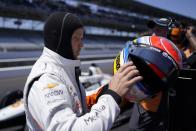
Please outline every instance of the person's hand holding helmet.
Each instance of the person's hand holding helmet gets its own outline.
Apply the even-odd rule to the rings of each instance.
[[[111,80],[109,84],[109,89],[112,90],[122,97],[124,97],[131,88],[135,83],[140,81],[141,79],[142,81],[142,77],[139,74],[139,72],[136,67],[137,66],[134,66],[132,62],[130,62],[128,63],[123,65],[115,74]]]
[[[142,78],[139,74],[139,72],[136,67],[137,66],[134,66],[132,62],[129,62],[129,63],[122,65],[124,66],[119,67],[119,69],[112,78],[108,84],[103,85],[94,91],[90,93],[87,93],[86,102],[88,106],[89,109],[96,103],[101,95],[105,94],[109,94],[113,96],[118,104],[119,104],[121,108],[122,103],[123,105],[124,100],[124,96],[128,93],[135,83],[140,81]]]

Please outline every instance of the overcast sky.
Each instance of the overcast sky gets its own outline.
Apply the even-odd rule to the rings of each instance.
[[[180,14],[193,18],[196,20],[196,0],[137,0],[135,1],[139,1],[146,4],[160,8],[170,11]]]

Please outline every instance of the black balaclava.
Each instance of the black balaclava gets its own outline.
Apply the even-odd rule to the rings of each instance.
[[[72,49],[71,40],[72,35],[75,30],[81,27],[83,27],[83,25],[82,23],[77,16],[70,13],[64,12],[55,12],[49,16],[45,24],[44,29],[44,41],[45,47],[46,47],[62,56],[63,57],[69,59],[75,60]]]

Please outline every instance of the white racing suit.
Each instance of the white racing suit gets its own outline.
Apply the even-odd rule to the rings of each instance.
[[[75,68],[80,66],[80,60],[72,60],[66,59],[54,52],[45,47],[42,55],[37,61],[33,67],[25,85],[24,93],[25,111],[26,115],[27,123],[29,130],[36,131],[42,130],[53,131],[105,131],[110,130],[115,119],[120,112],[120,108],[112,96],[108,94],[105,94],[98,98],[98,102],[91,108],[90,112],[87,112],[86,100],[85,91],[83,86],[78,86],[75,75]]]

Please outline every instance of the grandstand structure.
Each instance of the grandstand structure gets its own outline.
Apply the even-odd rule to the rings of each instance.
[[[121,1],[123,0],[80,0],[82,1],[76,0],[8,0],[10,1],[4,0],[0,0],[0,16],[6,17],[10,17],[20,19],[29,19],[33,20],[44,21],[49,14],[54,11],[67,11],[75,13],[80,16],[83,21],[86,25],[113,28],[126,31],[133,32],[141,32],[147,30],[146,23],[149,19],[154,18],[166,17],[168,16],[173,17],[182,21],[196,25],[196,21],[194,19],[183,16],[153,7],[131,0]],[[19,21],[16,21],[15,24],[19,25],[23,24]]]
[[[75,13],[80,17],[83,22],[85,26],[85,31],[87,35],[86,40],[89,43],[98,39],[101,43],[110,43],[115,44],[124,43],[128,40],[130,40],[138,36],[140,33],[148,31],[146,24],[149,20],[148,19],[165,17],[169,16],[181,21],[194,25],[196,25],[196,21],[194,19],[183,16],[159,9],[131,0],[79,0],[15,0],[0,0],[0,51],[6,52],[9,50],[15,50],[16,48],[16,44],[6,44],[16,40],[15,42],[18,46],[17,47],[23,47],[23,49],[28,49],[24,46],[28,44],[28,48],[35,49],[41,49],[43,44],[42,35],[42,31],[45,19],[49,16],[48,15],[55,11],[66,11],[70,12]],[[20,46],[16,43],[25,43]]]

